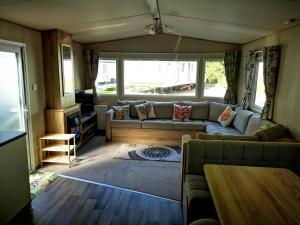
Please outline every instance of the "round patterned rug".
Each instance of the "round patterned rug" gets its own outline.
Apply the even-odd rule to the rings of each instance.
[[[179,147],[172,146],[156,145],[151,145],[129,144],[122,144],[116,153],[115,152],[114,158],[129,159],[140,160],[144,160],[165,161],[180,161],[181,159],[181,152]]]

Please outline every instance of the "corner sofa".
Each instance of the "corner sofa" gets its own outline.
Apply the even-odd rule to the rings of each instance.
[[[250,166],[273,167],[280,167],[289,169],[293,171],[299,176],[300,174],[300,143],[249,141],[219,140],[210,140],[192,139],[190,135],[184,135],[182,138],[182,146],[183,150],[182,161],[182,197],[185,221],[187,224],[195,220],[202,218],[212,218],[217,219],[217,217],[213,202],[205,177],[203,168],[204,164],[217,164],[240,165]]]
[[[259,115],[239,107],[235,109],[238,112],[230,127],[224,127],[218,122],[218,118],[228,105],[214,102],[191,102],[187,101],[177,102],[161,102],[153,101],[152,104],[157,118],[155,119],[139,121],[138,114],[135,105],[146,103],[146,100],[139,100],[137,101],[118,101],[116,105],[120,106],[129,105],[130,116],[131,120],[118,120],[114,119],[114,110],[111,109],[106,112],[105,120],[107,141],[127,141],[140,140],[144,142],[150,140],[156,143],[173,144],[180,144],[182,135],[185,134],[189,134],[195,137],[198,132],[204,132],[208,134],[215,135],[219,134],[224,135],[242,137],[242,139],[247,140],[258,141],[260,138],[254,134],[258,128],[265,124],[272,124],[271,122],[260,119]],[[190,115],[190,120],[184,122],[172,120],[173,116],[174,104],[185,105],[191,105],[192,107]]]

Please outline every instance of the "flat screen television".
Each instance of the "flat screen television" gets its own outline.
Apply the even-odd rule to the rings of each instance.
[[[94,111],[94,97],[92,91],[93,90],[78,90],[80,91],[76,91],[75,95],[75,99],[76,103],[81,103],[81,112],[82,116],[87,115]]]

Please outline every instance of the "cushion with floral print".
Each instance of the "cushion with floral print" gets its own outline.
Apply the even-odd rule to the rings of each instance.
[[[112,107],[114,111],[114,119],[119,120],[129,120],[131,119],[129,115],[129,105],[124,105],[126,106],[114,106]]]
[[[219,121],[223,127],[225,127],[229,126],[231,122],[232,122],[235,117],[237,113],[234,111],[233,110],[230,106],[227,106],[226,108],[221,114],[218,119],[218,123]]]
[[[183,106],[175,104],[174,105],[173,120],[178,121],[187,121],[189,120],[192,107],[193,106]]]
[[[155,119],[156,117],[153,107],[153,106],[152,102],[147,102],[142,104],[136,105],[135,106],[135,107],[137,111],[139,119],[140,120],[151,119]]]

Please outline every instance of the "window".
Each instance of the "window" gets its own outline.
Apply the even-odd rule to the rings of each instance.
[[[225,74],[224,60],[222,59],[205,59],[204,62],[204,85],[203,96],[206,97],[216,97],[223,98],[225,94],[227,88],[227,84]]]
[[[135,60],[124,60],[124,91],[125,95],[163,95],[186,96],[195,96],[196,94],[197,61],[179,61]]]
[[[21,52],[20,48],[16,47],[0,46],[0,85],[1,83],[0,90],[0,130],[21,131],[25,131],[25,122],[24,118],[25,110],[25,97],[23,91],[24,87],[23,80],[23,76],[21,56]]]
[[[259,58],[256,64],[256,68],[255,73],[256,71],[255,78],[254,89],[252,99],[252,104],[250,105],[254,106],[254,108],[262,109],[266,100],[265,90],[263,74],[263,62],[261,58]]]
[[[117,63],[116,59],[100,59],[99,61],[97,78],[95,83],[98,96],[99,95],[116,95],[117,93],[117,82],[116,67]]]

